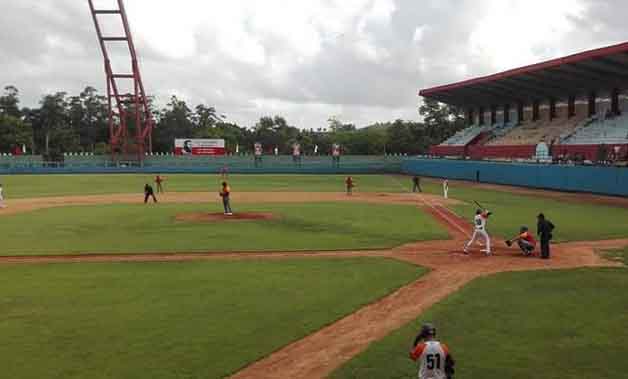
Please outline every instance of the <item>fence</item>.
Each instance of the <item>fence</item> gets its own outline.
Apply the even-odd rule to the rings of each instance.
[[[218,173],[225,168],[231,173],[250,173],[269,174],[273,173],[330,174],[361,174],[400,173],[402,156],[342,156],[339,165],[334,165],[330,156],[303,156],[300,163],[295,163],[291,156],[264,156],[261,163],[256,165],[253,156],[196,157],[162,156],[148,156],[141,165],[136,162],[122,162],[114,163],[105,156],[72,156],[65,158],[65,162],[44,162],[41,158],[19,159],[7,158],[0,160],[0,174],[30,174],[117,173]]]
[[[402,172],[406,174],[481,182],[573,192],[584,192],[611,195],[628,196],[628,168],[614,167],[580,166],[572,166],[528,164],[443,160],[409,159],[402,162]]]

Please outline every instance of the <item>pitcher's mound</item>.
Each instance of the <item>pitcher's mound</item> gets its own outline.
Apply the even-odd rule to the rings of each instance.
[[[207,213],[197,212],[195,213],[190,213],[178,214],[176,217],[176,221],[191,222],[223,222],[246,221],[272,220],[278,218],[271,213],[239,212],[229,216],[225,215],[222,213]]]

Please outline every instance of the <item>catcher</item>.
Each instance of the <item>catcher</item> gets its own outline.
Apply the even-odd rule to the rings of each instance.
[[[536,241],[533,235],[529,232],[529,228],[526,226],[521,226],[519,235],[512,239],[505,241],[506,245],[510,247],[516,242],[521,250],[525,256],[531,256],[535,249],[536,245]]]
[[[410,358],[419,364],[418,379],[452,379],[455,372],[454,368],[455,362],[446,345],[436,340],[436,330],[434,326],[430,324],[424,324],[421,329],[419,335],[415,338],[413,346],[410,352]]]

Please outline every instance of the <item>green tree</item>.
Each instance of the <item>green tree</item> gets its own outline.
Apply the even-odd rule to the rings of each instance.
[[[4,94],[0,98],[0,114],[11,116],[17,118],[21,117],[22,115],[19,108],[19,93],[18,89],[14,86],[9,85],[4,88]]]
[[[441,103],[431,98],[424,98],[423,104],[419,108],[419,114],[423,117],[426,128],[427,135],[432,145],[438,144],[447,139],[466,127],[465,123],[464,114],[461,108]]]
[[[195,128],[194,126],[193,113],[184,100],[180,100],[176,96],[172,96],[170,101],[164,109],[159,113],[159,120],[153,134],[153,148],[157,151],[171,152],[174,148],[174,140],[178,138],[190,138],[194,136]]]
[[[6,114],[0,113],[0,152],[6,153],[11,152],[16,147],[20,147],[24,145],[30,145],[32,140],[32,129],[30,125],[19,118]]]
[[[77,148],[76,142],[73,138],[72,130],[69,124],[68,105],[65,92],[58,92],[53,94],[45,95],[40,102],[40,109],[34,115],[33,123],[32,123],[36,139],[42,142],[44,146],[44,154],[47,159],[52,160],[60,159],[61,154],[66,151],[71,151]]]

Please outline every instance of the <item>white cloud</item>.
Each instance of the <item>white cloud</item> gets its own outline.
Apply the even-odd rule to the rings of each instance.
[[[567,36],[577,28],[573,21],[583,15],[587,9],[586,5],[580,0],[529,0],[524,2],[509,0],[490,0],[484,2],[485,13],[477,21],[477,25],[471,34],[469,47],[471,55],[478,59],[490,62],[490,66],[500,70],[516,67],[522,65],[536,63],[540,59],[548,58],[565,53],[563,42]]]
[[[315,128],[323,126],[330,115],[339,115],[343,121],[364,125],[376,121],[416,118],[417,89],[527,64],[581,50],[620,41],[628,31],[624,18],[628,6],[621,0],[342,0],[178,0],[127,0],[126,4],[138,50],[147,92],[157,95],[160,104],[165,104],[173,93],[193,103],[205,102],[244,125],[253,125],[260,116],[278,113],[300,127]],[[20,88],[24,105],[35,105],[44,91],[64,90],[75,94],[88,84],[104,92],[102,60],[86,2],[74,0],[0,0],[0,86],[13,83]],[[115,64],[128,64],[127,53],[122,49],[114,54]],[[119,32],[115,17],[107,25],[111,34]],[[95,0],[103,8],[113,7],[115,0]]]

